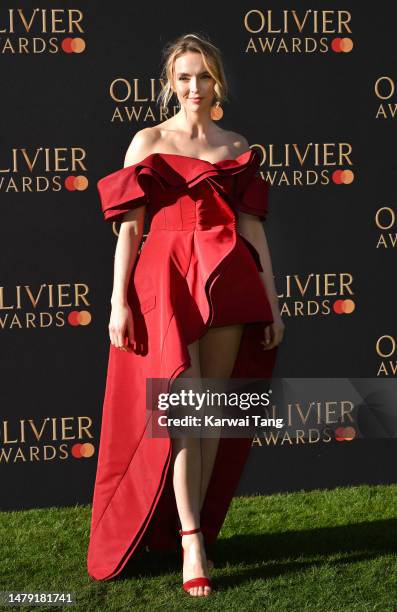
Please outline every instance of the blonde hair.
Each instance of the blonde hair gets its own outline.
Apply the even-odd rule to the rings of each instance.
[[[163,108],[167,108],[169,102],[173,95],[172,82],[175,76],[174,66],[176,58],[187,52],[197,52],[201,53],[204,65],[214,80],[215,99],[213,103],[219,101],[221,104],[228,100],[228,87],[222,62],[220,50],[210,42],[210,40],[204,35],[190,33],[181,36],[166,45],[163,51],[164,62],[161,74],[164,84],[158,96],[157,101]]]

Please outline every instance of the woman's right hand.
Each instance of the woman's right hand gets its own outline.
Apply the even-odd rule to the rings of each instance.
[[[109,325],[109,335],[112,345],[119,349],[131,352],[134,344],[134,329],[132,313],[128,303],[114,303],[112,307]],[[126,344],[126,338],[128,338],[128,343]]]

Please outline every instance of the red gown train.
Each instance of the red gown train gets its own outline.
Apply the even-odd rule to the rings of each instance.
[[[154,153],[134,165],[120,169],[100,179],[97,185],[105,220],[118,221],[126,211],[145,204],[150,226],[150,230],[135,263],[128,288],[128,299],[133,315],[138,349],[132,352],[121,351],[110,343],[109,356],[87,560],[88,574],[96,580],[105,580],[117,576],[136,549],[146,545],[151,549],[175,549],[180,542],[178,517],[172,485],[171,438],[149,438],[150,422],[146,410],[146,378],[164,378],[171,382],[191,365],[187,345],[201,337],[209,326],[245,323],[243,335],[231,378],[271,378],[278,348],[263,350],[264,327],[273,322],[271,308],[258,271],[262,271],[259,255],[254,246],[237,231],[238,212],[243,211],[265,219],[268,208],[268,184],[259,175],[259,157],[256,151],[250,150],[235,158],[214,163],[181,155]],[[252,438],[221,438],[212,475],[201,514],[201,524],[207,545],[212,544],[217,538],[250,450]]]

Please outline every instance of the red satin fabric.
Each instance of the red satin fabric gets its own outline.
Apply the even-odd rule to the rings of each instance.
[[[246,322],[232,377],[271,378],[277,350],[263,351],[264,327],[273,321],[270,305],[258,271],[262,270],[257,250],[237,232],[238,211],[254,214],[265,220],[268,208],[268,184],[258,175],[259,157],[252,149],[234,159],[213,163],[180,155],[153,153],[138,163],[112,173],[99,180],[97,184],[105,221],[119,221],[127,210],[145,204],[150,224],[150,230],[133,270],[128,288],[128,300],[133,313],[136,339],[143,347],[132,353],[118,350],[109,342],[109,357],[87,562],[88,572],[95,580],[107,580],[118,574],[138,547],[147,546],[151,549],[175,549],[179,543],[177,510],[173,491],[170,464],[172,447],[170,438],[151,438],[147,436],[151,424],[146,412],[146,378],[162,378],[168,381],[168,391],[173,380],[191,365],[187,345],[201,337],[209,326]],[[222,438],[201,515],[201,525],[208,545],[215,541],[223,522],[250,450],[252,439]]]

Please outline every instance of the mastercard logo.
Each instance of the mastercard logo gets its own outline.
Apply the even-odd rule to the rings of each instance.
[[[84,39],[77,37],[74,38],[68,37],[62,40],[61,45],[62,50],[66,53],[81,53],[85,50],[86,46]]]
[[[332,179],[335,184],[349,184],[353,182],[354,178],[354,173],[350,170],[335,170],[332,174]]]
[[[351,51],[353,48],[353,42],[351,39],[347,37],[343,38],[337,37],[332,40],[331,45],[332,50],[337,53],[344,52],[346,53]]]
[[[64,183],[65,187],[68,191],[76,191],[74,190],[82,191],[86,190],[88,186],[88,178],[82,175],[75,176],[71,175],[66,178]]]
[[[89,443],[76,443],[78,444],[74,444],[71,448],[71,453],[73,457],[77,459],[86,458],[92,457],[95,451],[95,448],[93,444]]]
[[[350,426],[348,427],[340,427],[334,430],[334,439],[337,441],[349,441],[353,440],[356,436],[356,432],[354,428]]]
[[[91,322],[92,318],[91,313],[85,310],[81,311],[78,311],[74,310],[69,313],[67,319],[68,323],[72,326],[87,325]]]
[[[334,302],[333,307],[333,311],[337,314],[351,314],[355,309],[355,304],[353,300],[349,299],[344,299],[346,300],[339,299]]]

